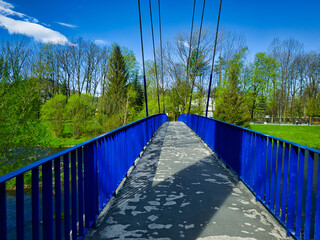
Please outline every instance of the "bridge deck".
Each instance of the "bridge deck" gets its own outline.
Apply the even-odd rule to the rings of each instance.
[[[128,178],[106,214],[102,218],[102,220],[96,229],[90,229],[85,239],[197,239],[205,240],[228,239],[287,239],[285,230],[260,203],[255,201],[255,198],[250,191],[227,170],[213,154],[188,127],[181,122],[171,122],[163,125],[149,144],[137,165]]]

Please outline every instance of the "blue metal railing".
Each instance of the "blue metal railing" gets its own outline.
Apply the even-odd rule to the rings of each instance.
[[[152,136],[163,123],[169,119],[164,113],[145,118],[102,135],[83,143],[38,161],[8,174],[0,177],[0,240],[6,240],[8,236],[7,225],[7,219],[6,182],[12,179],[16,179],[16,239],[25,239],[25,228],[24,215],[25,209],[24,176],[31,171],[32,177],[31,191],[32,225],[32,240],[40,239],[40,233],[43,232],[43,239],[71,239],[81,238],[94,223],[99,213],[106,204],[129,169]],[[42,193],[42,203],[39,197]]]
[[[179,121],[183,122],[199,135],[207,144],[230,167],[251,190],[255,194],[257,199],[261,201],[286,228],[289,233],[298,239],[320,239],[320,169],[318,160],[320,151],[291,142],[227,123],[217,120],[190,114],[186,115],[184,114],[179,116]]]

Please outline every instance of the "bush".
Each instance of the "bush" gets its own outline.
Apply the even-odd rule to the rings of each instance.
[[[55,137],[61,137],[64,129],[63,116],[63,115],[65,108],[67,97],[61,94],[56,95],[47,101],[46,102],[41,108],[41,119],[50,121],[51,128],[53,132]]]
[[[96,117],[91,118],[93,119],[88,120],[86,125],[85,128],[85,133],[88,137],[89,136],[93,137],[98,135],[102,133],[102,125],[101,125]]]
[[[104,132],[108,132],[117,128],[121,127],[122,125],[121,117],[118,115],[113,115],[105,119],[105,121],[103,121],[103,126],[102,124],[103,130]]]
[[[94,116],[95,109],[92,105],[93,98],[91,96],[84,94],[81,95],[75,94],[71,96],[70,96],[69,100],[66,106],[65,117],[65,118],[70,119],[73,123],[73,136],[77,139],[81,137],[84,133],[85,135],[88,122],[88,119],[92,116]]]

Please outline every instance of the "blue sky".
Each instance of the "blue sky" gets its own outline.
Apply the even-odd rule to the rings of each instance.
[[[80,36],[102,45],[116,42],[133,50],[140,61],[141,56],[137,0],[54,0],[0,0],[0,38],[8,38],[10,34],[17,33],[21,35],[27,35],[37,41],[43,42],[50,41],[67,43]],[[238,0],[223,0],[221,19],[221,28],[244,35],[246,39],[251,54],[260,51],[266,51],[272,40],[276,37],[283,39],[291,37],[303,42],[306,50],[320,50],[320,1],[312,0],[299,1],[295,0],[271,0],[267,1],[253,0],[242,1]],[[193,0],[161,0],[162,20],[163,39],[173,39],[181,30],[190,31]],[[152,46],[148,0],[141,0],[144,37],[146,59],[152,59]],[[204,25],[210,24],[215,29],[219,0],[207,0],[204,18]],[[158,25],[158,0],[152,0],[156,42],[157,46],[159,42]],[[195,20],[196,24],[200,23],[203,0],[197,0],[197,4]]]

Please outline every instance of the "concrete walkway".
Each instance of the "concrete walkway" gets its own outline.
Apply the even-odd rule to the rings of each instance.
[[[103,217],[101,222],[96,229],[92,229],[86,234],[86,239],[197,239],[202,240],[239,239],[286,239],[286,232],[272,216],[255,198],[242,182],[237,181],[234,177],[192,131],[183,122],[171,122],[163,124],[149,145],[137,165],[130,175],[108,211]]]

